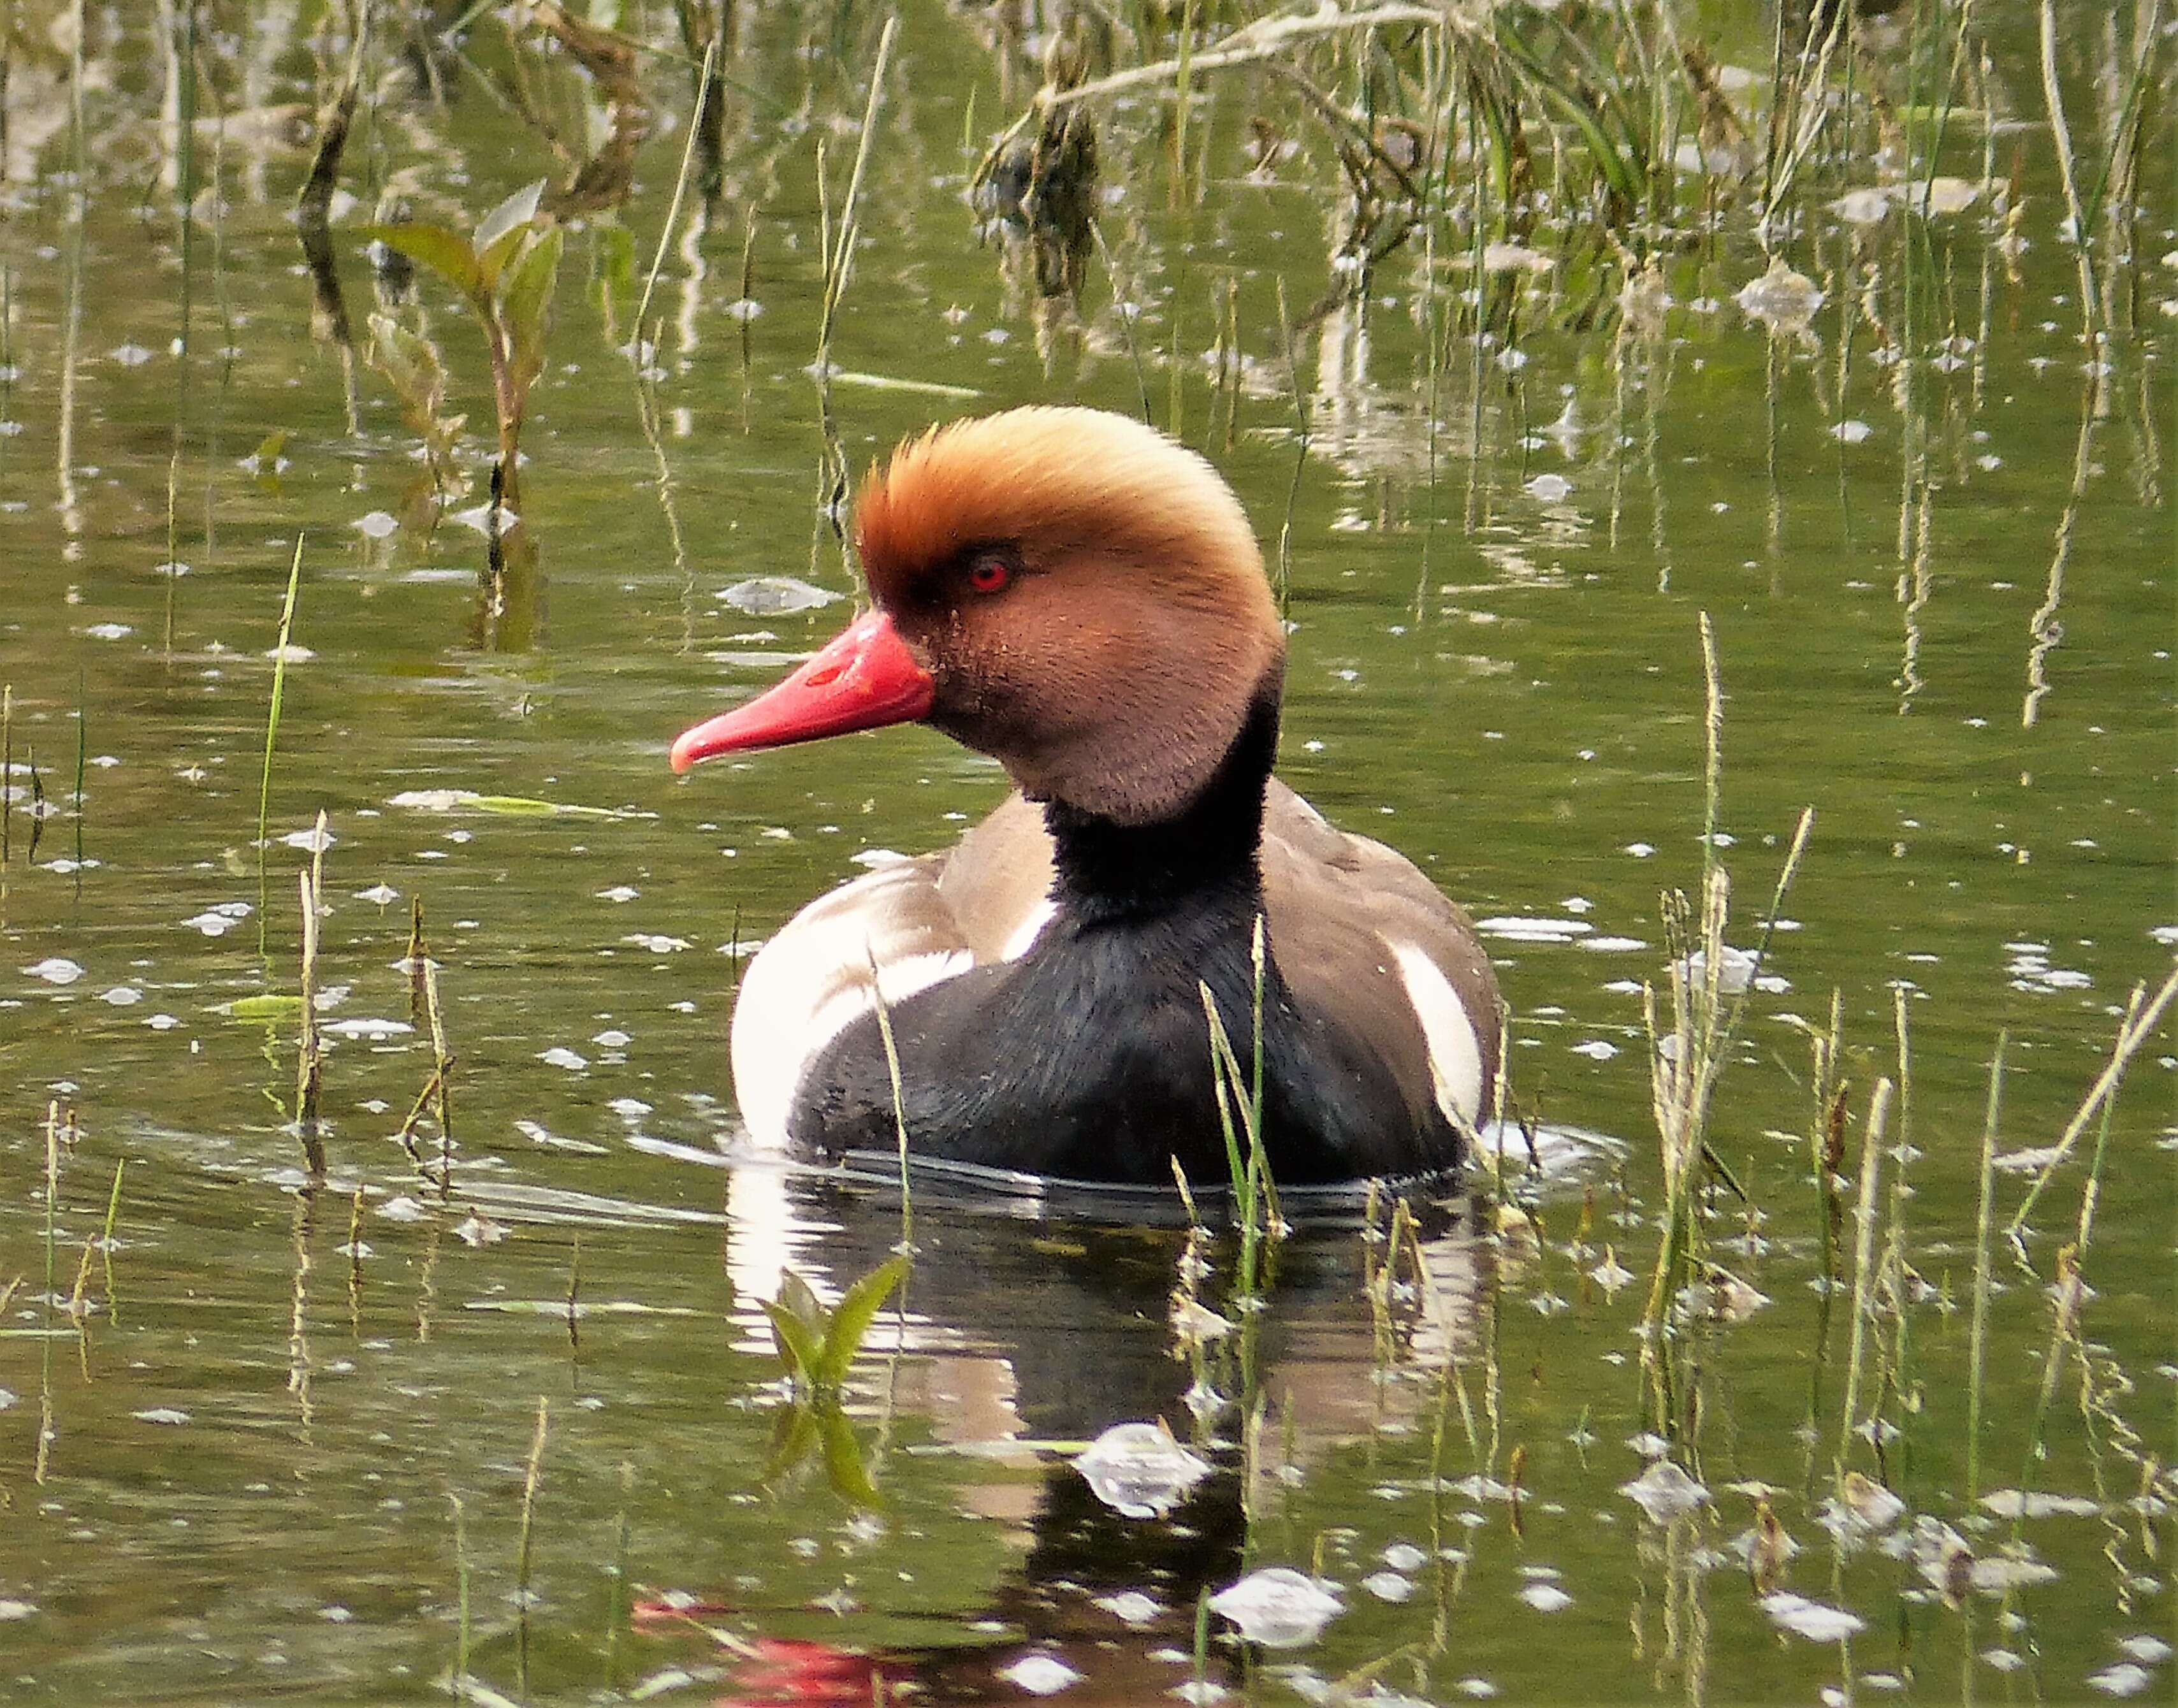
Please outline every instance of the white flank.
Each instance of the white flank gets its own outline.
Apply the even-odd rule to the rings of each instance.
[[[839,1032],[873,1007],[869,968],[876,962],[883,999],[890,1006],[974,965],[972,955],[937,928],[944,911],[932,906],[932,879],[918,862],[882,868],[817,900],[783,927],[748,964],[733,1015],[731,1050],[736,1099],[752,1142],[761,1149],[785,1148],[796,1087],[807,1066]]]
[[[1000,961],[1013,961],[1026,955],[1045,928],[1056,915],[1058,910],[1056,901],[1046,899],[1032,910],[1008,938],[1000,952]]]
[[[1471,1127],[1480,1123],[1482,1071],[1479,1043],[1474,1026],[1453,986],[1431,957],[1417,945],[1387,940],[1425,1036],[1437,1104],[1450,1121]]]

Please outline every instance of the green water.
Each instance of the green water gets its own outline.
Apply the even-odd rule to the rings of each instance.
[[[1735,303],[1765,264],[1742,194],[1666,267],[1652,330],[1616,309],[1618,278],[1562,266],[1434,364],[1421,327],[1469,285],[1466,227],[1415,238],[1313,321],[1342,213],[1336,158],[1283,85],[1213,79],[1190,116],[1199,175],[1176,211],[1154,96],[1103,115],[1104,233],[1078,320],[1042,309],[963,198],[977,148],[1033,87],[1032,58],[989,47],[987,19],[917,6],[904,15],[835,342],[831,423],[856,475],[893,441],[935,419],[1032,400],[1141,408],[1205,448],[1286,567],[1293,627],[1282,773],[1336,821],[1401,846],[1486,923],[1516,1039],[1512,1088],[1542,1128],[1528,1232],[1492,1202],[1420,1206],[1426,1288],[1370,1280],[1386,1252],[1356,1206],[1299,1228],[1244,1350],[1175,1356],[1169,1298],[1185,1255],[1178,1229],[1073,1202],[918,1191],[906,1306],[878,1322],[846,1409],[882,1499],[858,1509],[808,1463],[768,1470],[788,1413],[761,1306],[791,1267],[829,1295],[884,1259],[900,1232],[896,1191],[737,1158],[726,1059],[736,953],[851,874],[857,854],[945,844],[1002,796],[989,764],[921,730],[706,767],[684,781],[665,749],[686,724],[746,696],[838,627],[852,578],[824,511],[826,424],[812,378],[826,211],[836,220],[881,19],[781,8],[738,23],[720,179],[665,250],[651,313],[664,317],[646,382],[620,349],[675,194],[692,70],[666,52],[640,62],[658,111],[616,234],[596,215],[571,229],[520,486],[522,529],[491,585],[485,537],[451,513],[484,503],[492,403],[481,333],[443,289],[402,309],[449,370],[470,487],[435,521],[415,435],[386,384],[314,316],[291,202],[308,160],[241,110],[315,101],[347,47],[287,7],[205,8],[187,248],[148,8],[89,19],[81,218],[64,43],[13,65],[1,207],[0,682],[13,685],[8,858],[0,866],[0,1699],[1265,1701],[2095,1700],[2169,1694],[2175,1638],[2172,1033],[2133,1058],[2099,1167],[2089,1295],[2060,1320],[2049,1288],[2077,1234],[2098,1127],[2055,1172],[2022,1257],[1999,1234],[1969,1486],[1975,1224],[1988,1074],[2007,1037],[2000,1154],[2054,1144],[2108,1059],[2128,997],[2178,941],[2173,890],[2170,118],[2154,100],[2131,262],[2110,259],[2109,335],[2090,371],[2029,6],[1976,9],[1987,33],[1998,175],[2025,201],[2006,246],[1986,194],[1966,211],[1861,226],[1831,205],[1877,169],[1854,158],[1810,184],[1783,249],[1827,293],[1804,335],[1772,334]],[[1704,672],[1699,619],[1712,622],[1725,694],[1719,842],[1751,948],[1802,809],[1814,829],[1710,1119],[1710,1141],[1754,1204],[1719,1195],[1710,1254],[1768,1302],[1740,1320],[1683,1323],[1672,1452],[1710,1494],[1655,1524],[1621,1490],[1644,1472],[1639,1334],[1662,1205],[1640,985],[1667,983],[1661,894],[1702,872]],[[565,56],[518,49],[493,15],[434,59],[442,101],[418,90],[405,13],[382,25],[342,181],[337,273],[353,335],[380,304],[359,230],[384,191],[464,227],[540,176],[565,182],[605,114]],[[247,999],[296,990],[304,841],[326,813],[320,1018],[329,1180],[307,1191],[293,1123],[297,1029]],[[1163,1416],[1216,1467],[1163,1519],[1108,1510],[1068,1461],[1112,1425]],[[1843,1442],[1866,1117],[1878,1080],[1900,1075],[1894,993],[1909,1019],[1910,1084],[1883,1137],[1873,1262],[1894,1233],[1921,1284],[1868,1318]],[[1321,1574],[1344,1608],[1313,1643],[1267,1651],[1234,1644],[1221,1619],[1197,1658],[1196,1605],[1259,1567]],[[1848,1081],[1841,1277],[1827,1295],[1808,1029],[1838,993]],[[2066,4],[2055,44],[2077,147],[2091,153],[2126,83],[2105,8]],[[434,1069],[410,982],[410,906],[437,962],[453,1130],[394,1141]],[[1678,24],[1767,90],[1770,24],[1713,6]],[[1840,1460],[1906,1502],[1894,1527],[1837,1538],[1823,1526]],[[270,807],[255,847],[271,656],[298,533],[304,539]],[[1952,1526],[1984,1580],[1948,1598],[1918,1568],[1917,1519]],[[838,596],[828,607],[746,616],[720,595],[752,577],[796,577]],[[1801,1550],[1774,1585],[1733,1550],[1755,1520],[1754,1484]],[[1793,1634],[1763,1596],[1784,1590],[1853,1614],[1842,1640]],[[1249,178],[1249,119],[1305,144],[1267,182]],[[1229,388],[1210,350],[1230,285],[1243,367]],[[1977,178],[1978,111],[1955,116],[1943,164]],[[49,1102],[74,1112],[47,1202]],[[677,52],[671,14],[627,17],[644,41]],[[2015,1523],[1980,1497],[2064,1497]],[[1998,1174],[2000,1231],[2032,1177]]]

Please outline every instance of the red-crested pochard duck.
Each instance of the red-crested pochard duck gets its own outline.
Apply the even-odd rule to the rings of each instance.
[[[1377,842],[1338,831],[1272,776],[1285,644],[1255,535],[1234,492],[1204,459],[1135,419],[1084,408],[1026,408],[941,427],[903,446],[860,495],[855,537],[874,607],[773,689],[681,735],[670,754],[676,772],[716,756],[917,720],[1002,762],[1019,790],[950,851],[881,867],[807,906],[767,942],[746,970],[732,1022],[731,1059],[740,1110],[755,1141],[831,1153],[895,1144],[894,1096],[872,980],[896,1042],[901,1106],[912,1153],[1078,1179],[1163,1184],[1175,1157],[1191,1180],[1221,1180],[1227,1170],[1199,980],[1210,988],[1246,1067],[1253,1022],[1252,928],[1261,915],[1269,945],[1262,1018],[1265,1141],[1274,1179],[1319,1183],[1452,1167],[1489,1105],[1500,1052],[1497,984],[1470,922],[1407,859]]]

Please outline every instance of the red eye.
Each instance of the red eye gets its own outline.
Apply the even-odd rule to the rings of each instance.
[[[977,558],[970,567],[967,577],[970,586],[979,594],[994,594],[1002,590],[1010,583],[1013,572],[1011,566],[1004,560],[996,556],[986,556]]]

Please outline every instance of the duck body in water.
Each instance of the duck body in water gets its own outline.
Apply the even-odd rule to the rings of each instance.
[[[1265,1145],[1277,1180],[1318,1183],[1454,1167],[1489,1106],[1500,1053],[1497,985],[1470,922],[1407,860],[1379,843],[1337,831],[1273,775],[1285,640],[1254,535],[1233,492],[1204,460],[1136,421],[1092,409],[1031,408],[951,424],[902,446],[856,506],[856,545],[876,607],[770,692],[682,734],[672,750],[676,771],[714,756],[920,720],[1002,762],[1020,791],[948,853],[885,865],[808,906],[768,942],[746,970],[732,1025],[736,1098],[755,1141],[829,1154],[896,1143],[894,1082],[878,1009],[881,1002],[898,1059],[899,1106],[915,1154],[1084,1180],[1147,1183],[1223,1178],[1227,1168],[1201,988],[1208,987],[1246,1074],[1253,1070],[1258,920],[1266,932],[1260,996]]]

